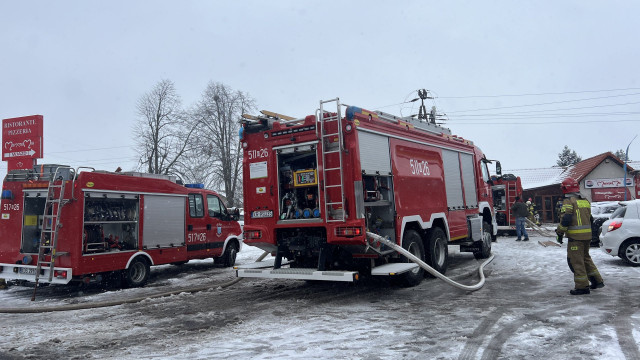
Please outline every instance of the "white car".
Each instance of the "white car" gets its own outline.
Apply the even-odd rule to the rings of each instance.
[[[604,222],[602,226],[602,231],[600,235],[600,248],[606,253],[612,256],[618,256],[628,263],[633,266],[640,266],[640,199],[627,201],[620,202],[620,207],[612,214],[610,219]]]

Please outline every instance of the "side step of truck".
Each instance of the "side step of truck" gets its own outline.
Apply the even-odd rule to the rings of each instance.
[[[277,269],[273,269],[274,260],[269,260],[237,266],[236,267],[237,277],[281,279],[312,280],[354,282],[360,279],[358,271],[348,271],[336,270],[320,271],[314,268],[293,268],[285,267]],[[418,265],[414,263],[390,263],[373,268],[371,274],[375,276],[392,276],[416,269]]]

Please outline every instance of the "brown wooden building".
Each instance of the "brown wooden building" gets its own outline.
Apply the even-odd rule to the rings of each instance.
[[[553,223],[558,222],[558,214],[559,210],[558,203],[563,197],[560,185],[565,178],[572,177],[579,182],[581,195],[591,202],[610,201],[624,201],[625,191],[627,200],[639,198],[640,194],[640,172],[634,170],[631,164],[638,166],[639,162],[627,163],[627,186],[623,186],[624,180],[624,163],[611,152],[607,152],[587,159],[568,167],[557,167],[538,169],[525,169],[504,171],[507,173],[512,173],[521,178],[523,189],[523,196],[525,200],[531,199],[539,213],[541,223]]]

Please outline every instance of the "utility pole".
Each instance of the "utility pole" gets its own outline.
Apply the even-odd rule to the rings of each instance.
[[[627,169],[628,153],[629,147],[633,141],[634,141],[637,136],[637,134],[631,141],[628,145],[626,149],[625,158],[623,167],[624,175],[623,185],[624,189],[624,201],[628,200],[627,199],[627,186],[626,182],[627,174]]]

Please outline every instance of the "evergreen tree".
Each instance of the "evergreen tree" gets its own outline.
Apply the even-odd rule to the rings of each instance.
[[[582,161],[582,159],[575,151],[570,149],[567,145],[565,145],[561,153],[558,154],[557,166],[568,166],[573,165],[581,161]]]
[[[622,161],[633,161],[630,159],[626,159],[626,155],[625,150],[621,149],[619,149],[612,153],[616,156]]]

